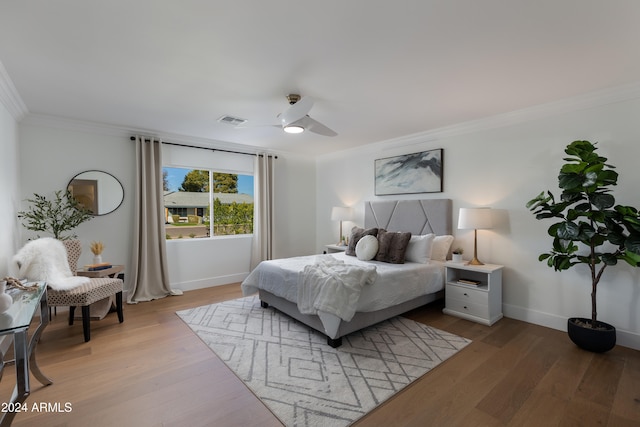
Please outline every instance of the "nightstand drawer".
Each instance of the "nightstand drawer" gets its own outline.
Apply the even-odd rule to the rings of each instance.
[[[468,287],[452,285],[453,284],[447,284],[445,292],[447,299],[450,298],[477,304],[488,305],[488,292],[478,289]]]
[[[489,319],[490,315],[488,305],[452,298],[447,295],[446,298],[446,307],[448,310],[469,315],[482,318],[483,319]]]
[[[476,265],[445,262],[445,304],[444,313],[449,315],[456,316],[490,326],[503,317],[502,310],[502,272],[503,266],[492,264]],[[467,279],[480,282],[480,286],[466,286],[457,282],[462,279]]]

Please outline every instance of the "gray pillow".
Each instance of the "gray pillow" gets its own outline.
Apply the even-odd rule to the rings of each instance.
[[[363,236],[367,235],[371,235],[376,237],[378,233],[378,228],[374,228],[364,229],[360,227],[354,226],[352,229],[348,246],[344,253],[347,255],[356,256],[355,248],[358,242]]]
[[[405,263],[405,255],[407,247],[411,238],[411,232],[389,232],[383,229],[379,229],[377,237],[378,237],[379,247],[378,252],[375,258],[378,261],[390,263],[401,264]]]

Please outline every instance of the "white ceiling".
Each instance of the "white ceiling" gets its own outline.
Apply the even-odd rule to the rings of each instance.
[[[271,0],[236,0],[232,2],[193,0],[120,0],[98,1],[76,0],[5,0],[0,3],[0,59],[30,113],[59,116],[163,134],[226,141],[258,147],[316,155],[395,138],[640,81],[640,0]],[[277,123],[276,116],[288,106],[285,97],[288,92],[311,96],[317,100],[309,115],[340,134],[331,138],[308,133],[290,136],[271,126],[240,129],[216,121],[222,115],[237,116],[257,125]]]

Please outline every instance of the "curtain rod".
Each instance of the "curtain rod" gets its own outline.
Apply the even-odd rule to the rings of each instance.
[[[190,148],[205,149],[203,150],[217,151],[230,153],[237,154],[254,156],[263,157],[263,154],[257,154],[228,150],[210,147],[204,147],[196,146],[185,144],[174,143],[170,142],[162,141],[162,144],[164,144],[183,147]],[[136,136],[131,136],[130,138],[131,142],[136,140]],[[279,158],[275,155],[268,155],[276,159]],[[145,139],[145,142],[149,142],[149,139]]]

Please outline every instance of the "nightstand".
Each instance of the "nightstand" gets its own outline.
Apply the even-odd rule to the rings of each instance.
[[[490,326],[503,317],[502,308],[502,265],[487,264],[483,265],[471,265],[449,262],[445,262],[445,304],[444,313],[480,323]],[[459,281],[465,279],[478,282],[478,285],[467,285]]]
[[[327,244],[329,245],[325,245],[325,249],[324,253],[331,253],[344,252],[349,247],[347,246],[338,245],[332,244]]]

